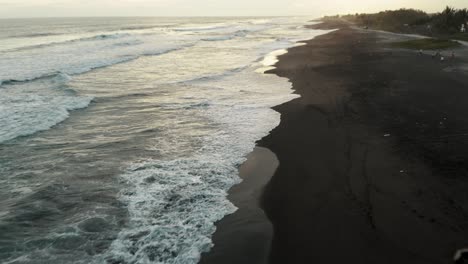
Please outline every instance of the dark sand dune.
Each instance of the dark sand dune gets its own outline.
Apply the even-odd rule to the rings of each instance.
[[[388,49],[382,40],[388,41],[388,36],[382,37],[379,32],[355,29],[344,23],[336,22],[318,27],[341,29],[310,41],[304,46],[290,49],[289,53],[281,57],[276,69],[272,73],[289,78],[300,98],[276,107],[282,115],[282,123],[258,144],[276,153],[281,164],[262,194],[261,205],[275,228],[269,262],[281,264],[305,263],[410,264],[451,263],[455,251],[468,245],[468,76],[460,70],[466,60],[459,57],[455,62],[442,62],[432,59],[431,54],[418,55],[415,51]],[[201,263],[261,263],[253,251],[245,249],[258,248],[258,240],[245,240],[241,247],[226,242],[236,239],[234,226],[221,222],[215,239],[216,247]],[[456,50],[457,54],[467,53],[463,50]],[[244,226],[238,230],[250,229]]]

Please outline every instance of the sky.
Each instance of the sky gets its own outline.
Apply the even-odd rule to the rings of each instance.
[[[327,1],[321,0],[0,0],[0,18],[41,17],[72,17],[95,16],[279,16],[300,15],[317,16],[362,12],[372,12],[389,9],[408,8],[415,8],[431,12],[441,11],[447,5],[458,8],[468,8],[468,0],[331,0]]]

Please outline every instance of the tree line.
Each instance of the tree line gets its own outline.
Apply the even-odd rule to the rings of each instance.
[[[373,14],[352,14],[340,16],[335,16],[334,18],[339,17],[362,26],[390,31],[401,32],[412,31],[410,32],[426,30],[436,34],[454,34],[462,32],[463,30],[468,31],[468,9],[457,9],[450,7],[446,7],[443,11],[435,14],[429,14],[423,11],[414,9],[402,9],[390,11],[384,11]],[[329,19],[334,17],[325,17]]]

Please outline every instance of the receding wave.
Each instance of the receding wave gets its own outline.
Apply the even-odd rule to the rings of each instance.
[[[246,66],[230,69],[218,74],[208,75],[187,80],[185,80],[178,83],[185,84],[194,84],[218,79],[241,72],[251,67],[249,66],[251,65],[246,65]]]
[[[207,26],[193,27],[179,28],[175,28],[174,31],[186,32],[187,31],[195,32],[208,31],[212,31],[222,29],[226,29],[232,27],[232,25],[228,25],[224,24],[222,25],[215,25]]]
[[[20,80],[13,79],[5,80],[0,80],[0,86],[3,85],[11,85],[26,82],[33,81],[41,79],[51,79],[56,77],[59,78],[71,78],[68,74],[60,72],[56,72],[52,73],[40,76],[35,78]]]
[[[51,33],[45,32],[43,33],[33,33],[29,34],[17,35],[9,36],[12,38],[30,38],[43,37],[54,36],[63,35],[63,33],[55,33],[49,32]]]
[[[244,37],[251,31],[247,30],[239,30],[233,33],[234,34],[216,36],[202,39],[204,41],[224,41],[233,39],[239,37]]]
[[[0,122],[2,125],[0,128],[0,143],[22,136],[32,135],[37,132],[47,130],[68,118],[71,111],[88,107],[93,98],[88,96],[80,96],[72,89],[66,86],[73,78],[65,73],[58,73],[54,76],[49,76],[47,79],[39,80],[35,83],[30,83],[18,84],[10,89],[4,89],[0,90]],[[55,88],[64,88],[62,89],[53,89]]]
[[[180,50],[189,46],[180,46],[182,47],[173,48],[151,52],[144,52],[138,55],[126,56],[116,58],[105,61],[98,62],[92,65],[83,66],[73,70],[66,70],[58,72],[53,72],[35,76],[31,76],[27,78],[9,79],[4,80],[0,79],[0,86],[15,84],[20,83],[29,82],[41,79],[47,79],[62,74],[73,75],[85,73],[93,70],[108,67],[114,65],[131,61],[139,58],[143,56],[155,56],[179,50]]]
[[[4,67],[4,79],[8,79],[0,91],[0,125],[0,142],[46,130],[67,119],[73,110],[87,107],[93,101],[96,107],[85,116],[70,121],[70,126],[77,127],[83,123],[102,124],[102,120],[110,120],[115,127],[129,124],[124,133],[139,136],[132,142],[132,160],[126,155],[114,163],[104,164],[101,160],[108,161],[99,154],[99,162],[85,167],[107,172],[107,166],[126,166],[117,183],[112,177],[112,188],[119,189],[118,202],[111,198],[109,202],[127,211],[121,226],[111,232],[96,231],[96,227],[108,227],[109,220],[96,215],[96,210],[75,211],[67,224],[57,220],[57,229],[66,230],[67,234],[59,234],[48,225],[41,234],[30,234],[27,227],[25,239],[14,238],[9,240],[22,246],[22,241],[42,241],[35,238],[49,235],[56,247],[43,247],[35,252],[24,246],[27,251],[14,253],[14,261],[27,263],[42,262],[72,263],[79,258],[82,263],[173,263],[196,264],[203,253],[213,248],[211,237],[215,229],[215,222],[237,209],[227,198],[227,192],[232,185],[239,182],[238,168],[257,141],[279,124],[280,114],[269,108],[298,96],[291,94],[291,85],[287,79],[255,72],[258,67],[271,65],[278,54],[269,52],[291,46],[291,41],[281,41],[265,33],[234,40],[232,46],[200,41],[221,41],[225,38],[254,34],[251,27],[243,31],[238,26],[224,30],[229,23],[206,27],[208,23],[201,25],[191,24],[186,26],[196,28],[194,32],[174,34],[168,30],[167,38],[163,35],[146,39],[139,35],[145,44],[134,49],[131,38],[114,41],[95,41],[103,45],[77,45],[39,50],[40,56],[30,58],[36,51],[11,54],[13,70]],[[162,54],[192,46],[201,45],[183,52],[136,62],[83,77],[84,82],[72,82],[73,75],[146,56]],[[88,84],[96,81],[96,88],[104,87],[110,93],[96,99],[81,95],[80,91],[95,91]],[[118,130],[110,141],[101,142],[101,137],[95,137],[98,144],[114,144],[122,139]],[[71,135],[58,128],[50,132],[68,141]],[[90,171],[85,179],[94,185],[101,182],[92,177],[103,175]],[[63,60],[64,56],[55,56],[55,52],[72,55],[70,61]],[[63,168],[72,168],[69,163],[79,159],[74,157],[65,161]],[[36,68],[23,70],[20,66],[29,64]],[[81,203],[81,191],[72,190]],[[24,59],[15,64],[18,55],[24,55]],[[113,210],[110,218],[120,220]],[[60,61],[56,64],[42,62],[48,60]],[[89,162],[94,156],[85,156],[84,161]],[[67,242],[79,240],[79,246]],[[120,77],[116,72],[131,73]],[[67,255],[60,255],[59,250],[67,251]],[[98,203],[100,209],[108,200]],[[110,111],[117,105],[119,111]],[[87,235],[91,229],[94,237]],[[99,127],[95,135],[102,133]],[[285,30],[285,34],[290,34],[291,30]],[[54,207],[47,203],[47,209]],[[114,85],[108,85],[110,79]]]
[[[201,40],[206,41],[223,41],[232,39],[236,36],[228,35],[226,36],[219,36],[207,38],[204,38]]]
[[[142,30],[152,29],[166,27],[173,26],[170,24],[166,24],[168,25],[160,24],[162,25],[158,25],[140,26],[132,26],[124,27],[120,28],[120,30],[125,31]]]
[[[129,41],[121,42],[113,44],[114,47],[120,47],[131,46],[143,44],[144,42],[140,40],[131,40]]]
[[[34,49],[47,47],[59,45],[64,45],[72,43],[81,42],[93,41],[100,40],[116,39],[123,38],[131,36],[131,34],[125,33],[117,33],[113,34],[102,34],[89,37],[86,37],[74,39],[63,41],[53,42],[42,44],[26,46],[10,50],[6,50],[10,52],[15,51],[20,51]]]

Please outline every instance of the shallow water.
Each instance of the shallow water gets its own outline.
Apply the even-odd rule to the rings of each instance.
[[[201,254],[212,247],[211,236],[215,230],[214,222],[237,209],[226,198],[227,189],[240,181],[237,169],[258,141],[279,123],[279,114],[269,108],[294,98],[288,80],[262,73],[276,61],[275,57],[301,39],[309,39],[324,32],[304,29],[307,18],[219,18],[201,19],[120,18],[116,19],[69,19],[3,20],[0,31],[0,262],[9,263],[198,263]]]

